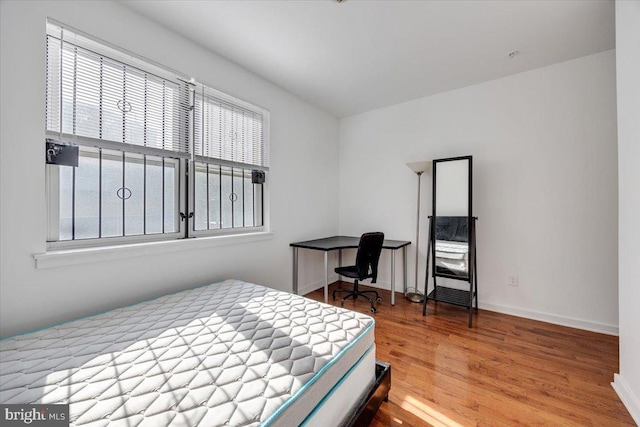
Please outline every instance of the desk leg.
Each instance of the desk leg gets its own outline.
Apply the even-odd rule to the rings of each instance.
[[[403,246],[402,250],[403,256],[403,285],[404,295],[406,298],[408,292],[407,285],[407,255],[406,257],[407,246]]]
[[[297,247],[293,247],[293,293],[297,295],[298,293],[298,249]]]
[[[391,305],[395,307],[395,254],[396,250],[392,250],[391,257]]]
[[[328,304],[328,284],[329,277],[328,266],[328,252],[330,251],[324,251],[324,262],[325,276],[324,297],[324,302]]]

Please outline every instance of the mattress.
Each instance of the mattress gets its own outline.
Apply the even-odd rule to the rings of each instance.
[[[138,304],[0,341],[0,403],[70,404],[70,426],[122,426],[135,427],[172,425],[233,426],[293,426],[302,424],[312,413],[320,411],[330,395],[351,370],[358,366],[359,374],[369,372],[370,378],[358,382],[369,385],[374,381],[374,366],[362,368],[363,363],[371,364],[374,351],[373,319],[369,316],[257,285],[231,280],[181,292]],[[355,396],[365,395],[366,388],[352,391]],[[339,420],[348,414],[334,414]]]

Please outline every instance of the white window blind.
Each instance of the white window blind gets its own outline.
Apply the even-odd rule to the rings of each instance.
[[[190,95],[190,85],[176,76],[145,63],[146,67],[140,68],[141,61],[105,46],[50,22],[47,27],[46,68],[46,122],[47,136],[66,142],[71,142],[116,148],[124,144],[128,150],[143,147],[153,150],[171,151],[186,157],[189,153]]]
[[[202,85],[197,85],[194,103],[194,154],[208,160],[215,159],[235,165],[246,165],[265,169],[269,168],[269,112],[258,107],[231,97],[213,89]]]

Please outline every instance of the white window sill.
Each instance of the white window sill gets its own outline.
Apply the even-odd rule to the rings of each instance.
[[[194,250],[213,247],[269,240],[273,237],[273,232],[259,232],[245,234],[194,238],[186,239],[131,244],[111,246],[58,250],[33,255],[37,269],[42,269],[74,265],[94,262],[115,260],[139,256],[154,255],[185,250]]]

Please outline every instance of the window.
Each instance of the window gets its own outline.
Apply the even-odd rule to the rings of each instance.
[[[46,68],[46,137],[48,142],[79,146],[78,167],[47,164],[49,228],[48,239],[50,247],[74,247],[244,232],[262,230],[264,223],[263,183],[254,179],[255,171],[268,171],[268,112],[192,81],[182,76],[118,50],[50,21],[47,25]]]
[[[78,167],[59,166],[53,180],[58,188],[56,200],[58,205],[54,212],[58,214],[55,222],[58,226],[55,235],[58,241],[70,241],[118,237],[173,234],[178,238],[180,233],[179,214],[180,159],[83,146],[80,150]]]
[[[195,208],[193,225],[196,232],[241,228],[258,227],[262,226],[262,197],[261,186],[252,183],[252,170],[235,167],[222,166],[214,163],[195,162]]]
[[[204,86],[197,85],[194,96],[194,153],[195,161],[194,212],[193,231],[195,235],[208,234],[236,229],[259,228],[263,226],[263,202],[262,185],[253,183],[252,170],[265,170],[268,166],[268,126],[269,114],[265,111]]]

